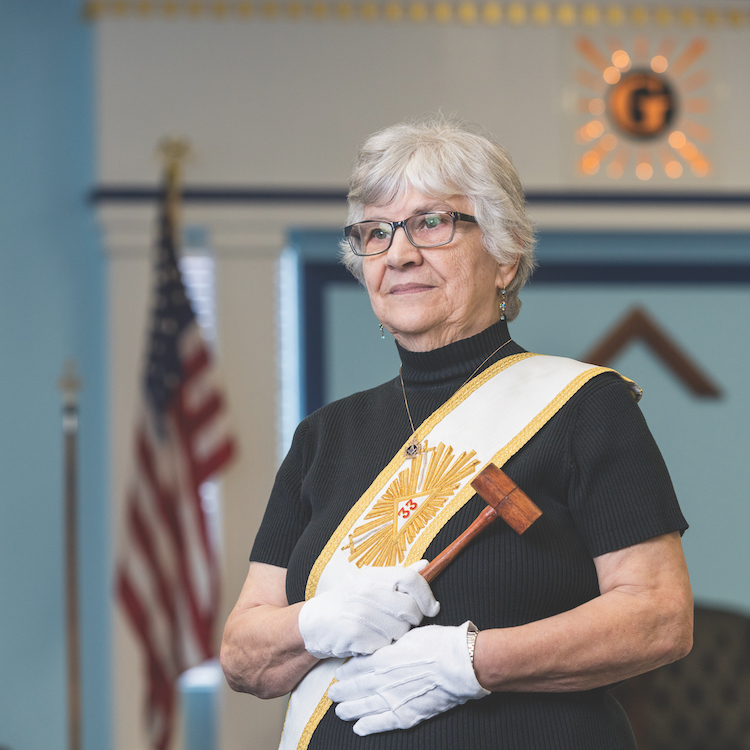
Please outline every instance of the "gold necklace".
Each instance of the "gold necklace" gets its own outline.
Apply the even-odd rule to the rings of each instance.
[[[411,437],[403,453],[408,457],[411,458],[421,453],[423,449],[420,441],[415,440],[414,433],[416,432],[409,407],[402,375],[402,366],[399,367],[399,377],[402,389],[403,397],[408,417],[412,431]],[[483,360],[466,380],[462,384],[456,392],[462,388],[472,379],[485,363],[505,346],[513,340],[510,338],[501,345]]]

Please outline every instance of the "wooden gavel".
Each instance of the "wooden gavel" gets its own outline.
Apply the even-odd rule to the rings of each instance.
[[[543,513],[530,498],[498,467],[490,463],[476,476],[471,485],[479,496],[486,502],[487,506],[467,529],[436,557],[428,565],[422,572],[422,576],[429,582],[433,581],[483,529],[500,517],[520,535],[525,532]]]

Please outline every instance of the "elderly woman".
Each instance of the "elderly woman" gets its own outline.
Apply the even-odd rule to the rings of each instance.
[[[247,580],[225,629],[221,660],[231,687],[265,698],[292,692],[281,747],[308,748],[595,750],[636,747],[627,718],[607,689],[612,684],[685,656],[692,642],[692,597],[680,539],[686,526],[661,457],[637,406],[637,387],[614,372],[565,359],[529,354],[509,337],[507,324],[520,312],[518,293],[532,272],[534,236],[519,179],[506,152],[487,135],[461,123],[439,119],[388,128],[370,137],[362,147],[350,184],[350,225],[346,229],[343,262],[366,287],[377,320],[394,336],[403,366],[392,381],[321,408],[302,422],[279,472],[252,554]],[[490,461],[500,466],[538,505],[543,515],[521,537],[501,521],[489,527],[429,586],[419,571],[469,525],[484,506],[469,483]]]

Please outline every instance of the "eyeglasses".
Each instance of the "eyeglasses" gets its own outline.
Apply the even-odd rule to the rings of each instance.
[[[412,216],[402,221],[392,222],[381,220],[357,222],[344,228],[344,233],[353,252],[360,257],[380,254],[386,252],[391,246],[395,231],[402,226],[410,243],[417,248],[427,248],[438,247],[450,243],[454,236],[456,221],[463,221],[477,223],[475,217],[458,212],[429,212]]]

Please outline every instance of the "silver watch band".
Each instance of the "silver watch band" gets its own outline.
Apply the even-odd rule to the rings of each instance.
[[[469,621],[467,633],[467,645],[472,668],[474,665],[474,657],[477,637],[479,633],[478,627]]]

